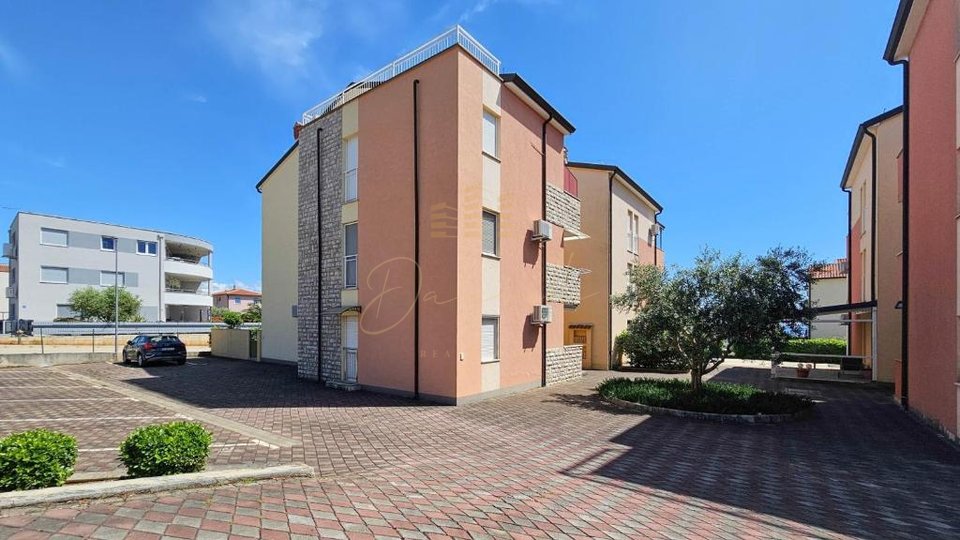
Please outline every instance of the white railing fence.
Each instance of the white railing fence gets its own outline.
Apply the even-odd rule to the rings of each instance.
[[[457,25],[357,82],[351,84],[345,89],[303,113],[301,121],[302,126],[366,92],[450,48],[459,45],[488,69],[499,76],[500,72],[500,61],[464,29]]]

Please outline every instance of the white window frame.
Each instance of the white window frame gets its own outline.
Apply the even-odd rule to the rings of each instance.
[[[357,252],[359,252],[359,232],[357,222],[343,224],[343,234],[344,258],[343,269],[344,289],[357,289],[359,280],[358,271],[358,253],[353,254],[351,255],[346,253],[346,245],[347,231],[348,227],[355,227],[357,232]],[[355,281],[352,285],[347,281],[349,272],[347,270],[350,263],[354,264],[354,277]]]
[[[480,355],[481,363],[491,363],[500,361],[500,317],[493,315],[483,315],[481,321],[481,351]],[[483,330],[484,326],[488,321],[492,322],[494,330],[493,335],[493,358],[483,358]]]
[[[125,287],[125,272],[103,271],[102,269],[100,272],[100,286],[105,287],[112,287],[116,284],[120,287]],[[104,282],[104,275],[110,275],[110,279],[108,283]],[[115,273],[117,276],[114,282],[113,276]]]
[[[117,251],[118,247],[118,238],[113,236],[105,235],[101,235],[100,244],[100,250],[107,252],[113,252]],[[112,248],[108,248],[104,247],[104,243],[109,240],[112,244]]]
[[[359,140],[357,135],[348,138],[343,140],[343,164],[344,168],[343,177],[343,184],[344,202],[346,203],[358,200],[359,192],[358,179],[359,157]],[[356,145],[356,163],[353,168],[348,168],[348,148],[351,143]],[[352,197],[349,193],[348,186],[351,179],[353,183],[353,192]]]
[[[69,247],[69,231],[65,230],[45,227],[41,227],[40,244],[42,245],[56,247]],[[65,238],[63,244],[45,242],[43,238],[43,231],[47,231],[59,233],[63,233]]]
[[[483,153],[497,160],[500,160],[501,133],[500,135],[501,125],[501,117],[490,109],[484,108],[483,110],[481,140]],[[488,151],[486,147],[486,135],[487,117],[493,119],[494,137],[494,145],[493,152]]]
[[[494,257],[499,257],[500,245],[500,216],[498,213],[485,209],[482,211],[481,222],[481,251],[483,255]],[[488,214],[494,218],[494,252],[487,252],[483,243],[483,227],[485,223],[485,218]]]
[[[157,242],[155,241],[137,240],[137,254],[141,255],[152,256],[157,256],[158,248]],[[140,251],[141,244],[144,244],[145,251]],[[154,249],[152,254],[149,249],[152,244]]]
[[[343,356],[343,365],[342,376],[345,381],[350,382],[357,382],[358,373],[352,381],[347,377],[348,373],[348,357],[352,354],[355,368],[358,372],[358,359],[357,357],[359,345],[359,335],[360,331],[359,324],[359,317],[353,314],[349,314],[341,317],[341,322],[344,344],[342,348]],[[355,326],[357,343],[352,346],[348,346],[349,338],[349,327],[351,320]]]
[[[628,222],[627,241],[627,251],[630,253],[636,254],[637,251],[636,246],[636,238],[637,234],[635,229],[636,223],[634,211],[628,208],[627,213]]]
[[[69,283],[69,268],[65,267],[41,266],[40,279],[40,283],[61,284],[65,284]],[[62,281],[50,281],[43,278],[43,269],[62,270],[65,272],[65,279]]]

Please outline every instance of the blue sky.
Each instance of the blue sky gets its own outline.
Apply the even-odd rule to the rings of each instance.
[[[901,103],[900,71],[880,60],[897,0],[779,2],[734,0],[588,2],[533,0],[334,2],[297,0],[192,2],[0,2],[0,225],[5,227],[19,209],[161,229],[204,237],[215,244],[215,282],[260,287],[260,200],[253,186],[292,142],[291,127],[301,112],[345,85],[459,22],[501,59],[504,71],[518,71],[578,128],[568,140],[571,159],[618,164],[663,204],[667,262],[687,264],[703,246],[752,255],[777,244],[805,246],[826,260],[844,255],[846,198],[837,186],[858,123]]]

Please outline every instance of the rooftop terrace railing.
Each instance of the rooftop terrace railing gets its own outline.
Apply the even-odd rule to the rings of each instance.
[[[500,61],[464,29],[457,25],[359,81],[351,84],[345,89],[303,113],[301,123],[303,125],[339,107],[364,93],[456,45],[460,46],[489,70],[498,75],[500,74]]]

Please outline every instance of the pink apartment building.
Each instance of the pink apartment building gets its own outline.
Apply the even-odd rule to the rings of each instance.
[[[901,193],[903,204],[903,345],[901,370],[897,382],[897,392],[903,404],[954,438],[960,434],[958,419],[960,356],[958,352],[958,333],[960,309],[958,289],[958,219],[959,214],[957,152],[960,145],[957,80],[960,75],[958,36],[960,32],[960,0],[901,0],[884,56],[889,63],[902,66],[904,90],[903,131],[904,151],[901,157]]]
[[[217,292],[212,294],[214,307],[226,309],[231,311],[240,312],[245,311],[253,305],[261,303],[262,297],[260,292],[239,288],[234,288]]]
[[[458,26],[308,110],[295,128],[297,165],[298,294],[293,311],[297,326],[298,375],[338,387],[361,387],[455,404],[580,376],[581,346],[564,344],[564,310],[579,305],[581,269],[565,264],[565,245],[584,236],[580,232],[580,202],[565,181],[564,139],[575,127],[520,75],[500,72],[500,61]]]

